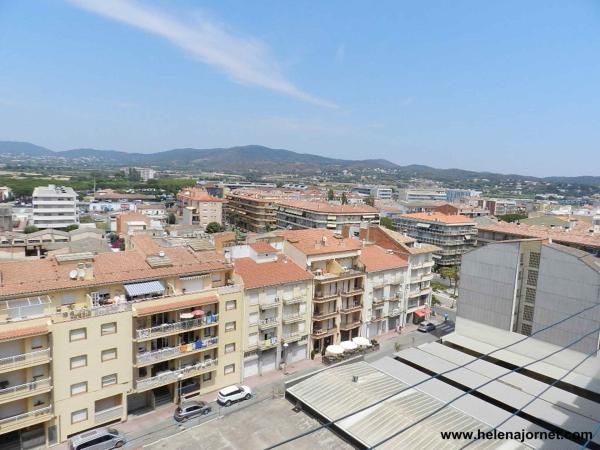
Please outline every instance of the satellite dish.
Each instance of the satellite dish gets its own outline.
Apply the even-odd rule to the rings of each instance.
[[[77,271],[77,275],[81,278],[85,277],[86,272],[85,271],[84,269],[80,269]]]
[[[74,269],[70,271],[69,274],[70,279],[76,279],[78,275],[78,271]]]

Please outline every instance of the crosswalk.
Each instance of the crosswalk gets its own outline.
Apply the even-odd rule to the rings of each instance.
[[[448,321],[442,323],[436,327],[436,330],[439,334],[444,335],[453,332],[455,327],[454,323],[450,321]]]

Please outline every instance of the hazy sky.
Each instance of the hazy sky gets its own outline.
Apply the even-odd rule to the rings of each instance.
[[[240,1],[0,0],[0,140],[24,140],[55,149],[86,147],[148,152],[179,147],[208,147],[256,144],[349,159],[384,158],[399,163],[543,175],[600,175],[600,1],[412,1]]]

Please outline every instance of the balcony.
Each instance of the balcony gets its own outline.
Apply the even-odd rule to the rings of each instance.
[[[343,305],[341,309],[340,308],[340,313],[345,314],[349,314],[351,313],[360,311],[362,308],[362,304],[360,303],[355,303],[353,304]]]
[[[328,328],[314,328],[312,334],[312,336],[317,338],[326,336],[330,334],[332,334],[336,331],[336,327],[332,327]]]
[[[400,315],[401,311],[400,308],[394,308],[389,312],[389,316],[391,317],[395,317]]]
[[[289,324],[303,321],[305,320],[305,316],[304,314],[296,313],[292,313],[290,314],[285,314],[283,317],[283,323],[285,324]]]
[[[373,323],[378,322],[383,320],[387,317],[386,316],[382,314],[378,314],[376,315],[372,315],[370,320],[372,324]]]
[[[303,296],[299,296],[297,297],[293,297],[289,299],[284,299],[283,301],[285,305],[291,305],[305,302],[306,300],[307,299]]]
[[[333,309],[335,310],[327,311],[315,311],[313,314],[312,319],[315,321],[320,321],[325,320],[336,317],[338,313],[338,309]]]
[[[281,339],[283,343],[289,343],[301,340],[304,334],[298,331],[297,332],[287,333],[289,334],[284,334]]]
[[[273,308],[277,308],[279,306],[280,302],[279,298],[275,298],[269,301],[261,302],[260,304],[260,308],[261,310],[265,310]]]
[[[47,363],[49,363],[51,359],[50,354],[50,348],[22,354],[4,358],[0,358],[0,373],[32,366]]]
[[[350,321],[352,322],[348,322],[342,323],[340,325],[340,330],[344,330],[344,331],[353,329],[361,325],[361,322],[359,321]]]
[[[0,403],[16,400],[50,391],[52,388],[51,379],[49,378],[28,383],[7,387],[3,389],[0,389]]]
[[[354,269],[348,269],[338,274],[332,272],[318,273],[317,271],[313,272],[315,275],[315,280],[322,283],[326,283],[338,281],[346,279],[354,278],[363,276],[364,272]]]
[[[267,350],[272,348],[276,348],[277,346],[278,341],[276,337],[272,337],[274,338],[259,341],[258,344],[258,348],[261,350]]]
[[[362,288],[354,288],[356,289],[341,292],[341,296],[344,297],[350,297],[356,295],[362,294],[364,291],[364,289]]]
[[[78,320],[124,312],[132,310],[131,304],[127,303],[118,303],[104,306],[85,307],[74,309],[70,309],[57,313],[53,315],[53,321],[58,323],[73,320]]]
[[[136,330],[136,340],[142,340],[151,339],[168,335],[175,334],[191,330],[205,328],[203,327],[213,326],[218,324],[218,314],[215,315],[202,317],[203,318],[191,319],[168,324],[166,323],[154,327]]]
[[[430,274],[422,276],[421,279],[421,281],[429,281],[433,280],[433,274],[430,273]]]
[[[187,378],[209,372],[210,370],[215,370],[218,363],[218,359],[211,359],[179,369],[161,373],[155,376],[137,380],[135,384],[138,392],[174,382],[178,380],[179,375],[183,375],[183,378]]]
[[[374,298],[372,302],[372,303],[374,307],[379,306],[383,306],[386,300],[389,300],[386,298],[381,297],[383,298]]]
[[[314,297],[313,302],[314,303],[324,303],[329,302],[333,300],[336,300],[339,294],[337,293],[328,293],[326,294],[319,294]]]
[[[19,429],[30,426],[47,421],[53,418],[52,405],[22,414],[0,419],[0,433],[2,434]]]
[[[138,353],[136,357],[136,366],[143,366],[200,352],[214,348],[218,343],[218,337],[212,337],[194,343],[181,345],[176,347],[169,347],[154,351],[148,352]]]
[[[123,409],[122,405],[120,405],[115,407],[103,410],[95,413],[94,420],[95,418],[95,424],[98,425],[112,420],[121,419],[123,413]]]
[[[274,317],[269,317],[271,318],[261,319],[259,322],[259,329],[261,330],[265,330],[270,329],[275,327],[279,324],[279,320],[278,319]]]

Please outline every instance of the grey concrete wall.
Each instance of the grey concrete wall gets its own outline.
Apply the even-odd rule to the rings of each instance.
[[[504,243],[502,244],[491,244],[474,250],[464,255],[462,260],[461,269],[457,315],[466,319],[510,331],[519,259],[519,243]]]
[[[548,246],[543,246],[542,249],[534,316],[533,332],[539,330],[568,316],[600,302],[600,274],[575,256]],[[590,311],[582,314],[539,334],[536,338],[556,345],[565,346],[579,337],[600,327],[600,305]],[[570,349],[588,353],[598,349],[599,333],[596,332]]]

